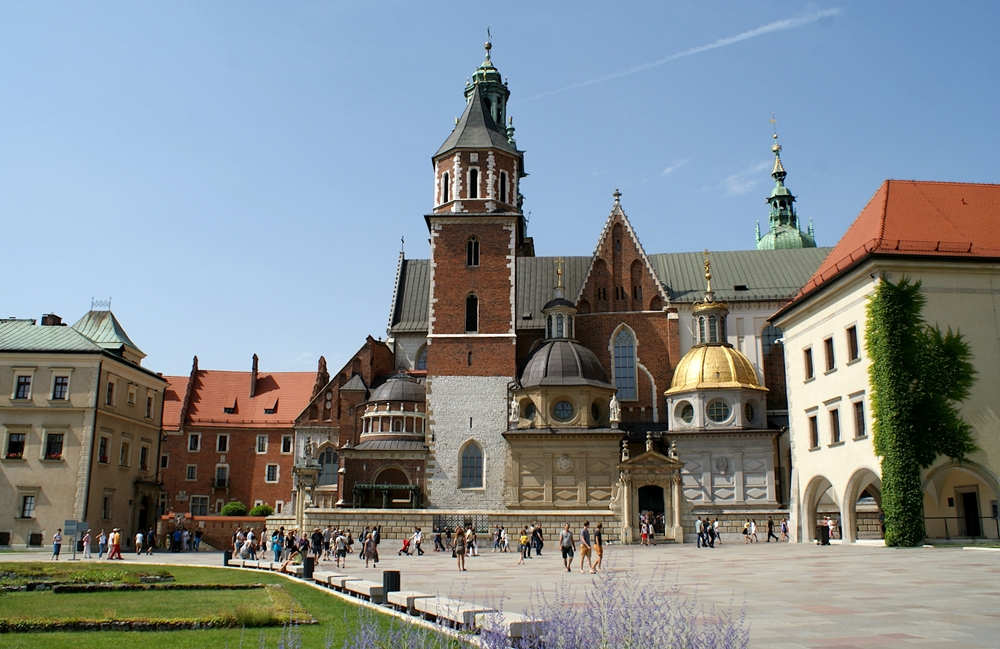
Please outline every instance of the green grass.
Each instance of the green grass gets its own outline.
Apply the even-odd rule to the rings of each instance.
[[[171,571],[160,568],[127,567],[107,564],[68,564],[46,563],[28,563],[18,564],[0,564],[0,585],[18,585],[32,582],[77,583],[125,583],[136,584],[140,582],[140,576],[144,575],[171,576]]]
[[[0,645],[7,649],[124,649],[131,647],[168,647],[172,649],[238,649],[241,645],[247,649],[257,649],[261,638],[268,649],[276,647],[282,631],[280,627],[265,628],[192,630],[154,632],[150,631],[54,632],[0,634]],[[167,570],[175,576],[176,583],[258,583],[280,585],[281,589],[270,591],[284,593],[286,604],[295,603],[317,620],[318,624],[299,626],[303,648],[325,647],[328,638],[333,640],[332,646],[340,648],[347,634],[353,629],[361,609],[304,584],[262,571],[245,571],[217,568],[172,566]],[[181,591],[155,592],[66,594],[38,593],[12,593],[0,596],[0,617],[8,617],[13,596],[36,595],[49,598],[40,610],[46,613],[57,599],[76,600],[77,613],[101,613],[101,605],[88,603],[97,600],[83,599],[106,595],[120,595],[135,600],[143,617],[152,617],[150,610],[173,610],[177,603],[170,599],[168,604],[155,602],[166,594],[181,596],[181,606],[190,601],[194,593]],[[264,595],[262,590],[244,591],[214,591],[215,594],[233,595],[247,603]],[[115,566],[120,569],[138,572],[150,572],[146,566]],[[7,564],[0,564],[0,572],[9,568]]]

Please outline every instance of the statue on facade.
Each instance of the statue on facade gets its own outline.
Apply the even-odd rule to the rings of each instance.
[[[615,394],[612,394],[609,405],[609,418],[612,428],[618,429],[621,419],[621,412],[619,403]]]
[[[668,456],[672,459],[678,459],[678,453],[677,449],[676,440],[671,440],[668,451]]]
[[[314,458],[315,452],[315,446],[311,438],[311,436],[307,436],[304,444],[303,451],[303,458],[307,464],[308,462]]]
[[[652,433],[651,431],[647,431],[646,438],[646,452],[649,452],[653,451],[654,445]]]
[[[519,408],[516,396],[512,396],[510,401],[509,420],[510,428],[516,428],[519,421]]]

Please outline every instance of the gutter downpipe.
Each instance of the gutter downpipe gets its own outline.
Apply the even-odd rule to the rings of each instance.
[[[97,424],[98,411],[99,407],[101,378],[103,367],[103,359],[100,359],[98,364],[93,406],[94,410],[91,437],[90,457],[88,459],[88,465],[84,490],[85,494],[82,519],[87,520],[89,512],[90,490],[91,481],[93,466],[93,458],[95,451],[96,443],[98,439]]]

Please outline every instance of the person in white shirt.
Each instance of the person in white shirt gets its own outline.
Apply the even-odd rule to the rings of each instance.
[[[141,554],[143,543],[143,533],[140,531],[136,533],[134,541],[135,543],[135,550],[137,555]]]
[[[421,546],[423,538],[421,528],[417,527],[416,526],[414,534],[411,536],[413,545],[416,549],[418,556],[422,556],[424,553]]]

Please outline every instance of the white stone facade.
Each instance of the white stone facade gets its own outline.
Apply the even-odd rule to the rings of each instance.
[[[428,444],[432,452],[427,468],[428,499],[432,507],[477,510],[504,509],[503,491],[507,456],[507,443],[501,433],[507,429],[507,387],[514,377],[438,376],[428,378],[427,390],[428,428]],[[482,447],[484,474],[482,488],[465,489],[459,488],[460,472],[460,452],[471,439]]]

